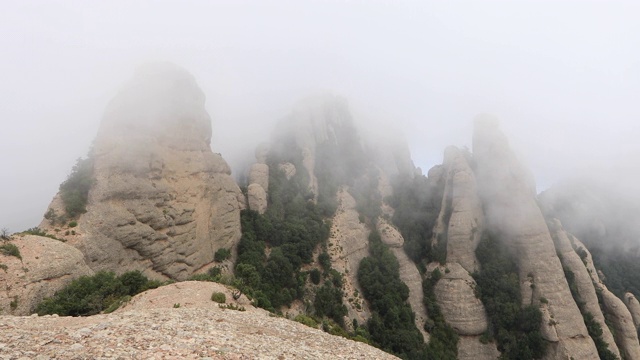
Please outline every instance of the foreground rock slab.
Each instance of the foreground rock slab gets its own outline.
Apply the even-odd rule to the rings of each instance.
[[[370,359],[398,359],[393,356],[365,344],[330,335],[321,331],[246,305],[246,311],[223,309],[210,300],[203,302],[204,297],[210,298],[212,290],[225,292],[229,291],[223,285],[211,283],[200,285],[177,283],[144,294],[140,300],[132,299],[132,305],[114,313],[82,318],[47,316],[18,317],[0,316],[0,359],[18,359],[23,357],[33,359],[105,359],[109,358],[130,359]],[[185,295],[171,300],[181,304],[180,308],[166,307],[171,295],[178,292]],[[142,308],[141,303],[145,306],[158,302],[158,308]],[[192,302],[186,302],[190,294],[186,290],[193,290]],[[227,303],[236,303],[231,297],[227,295]]]

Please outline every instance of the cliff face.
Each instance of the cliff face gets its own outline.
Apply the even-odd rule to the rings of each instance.
[[[211,120],[204,107],[205,98],[192,76],[182,69],[170,64],[153,64],[139,69],[131,80],[109,104],[97,135],[91,156],[93,181],[89,192],[86,212],[77,219],[76,235],[67,236],[69,243],[81,250],[91,269],[113,271],[140,270],[153,277],[183,279],[212,263],[215,251],[221,248],[233,248],[240,237],[239,209],[243,201],[240,190],[230,176],[230,169],[221,156],[210,150]],[[64,210],[58,196],[49,207],[60,215]],[[52,229],[58,226],[45,218],[40,227]]]
[[[478,187],[485,207],[488,226],[502,235],[517,260],[523,304],[540,304],[540,298],[548,300],[547,308],[551,317],[555,320],[550,328],[543,332],[545,339],[551,343],[547,358],[573,357],[583,359],[598,359],[598,353],[582,319],[582,315],[573,299],[552,239],[542,214],[535,200],[535,188],[531,177],[514,156],[505,137],[498,129],[494,120],[487,118],[477,120],[473,138],[473,151],[477,166]]]

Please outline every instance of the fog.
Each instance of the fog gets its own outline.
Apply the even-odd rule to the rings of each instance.
[[[213,1],[118,1],[98,2],[76,1],[4,1],[0,17],[0,135],[0,226],[16,232],[38,224],[47,206],[78,157],[86,155],[107,104],[139,64],[151,61],[171,61],[192,72],[207,97],[207,108],[213,120],[212,148],[234,166],[234,172],[259,142],[266,140],[274,123],[288,114],[301,97],[328,92],[346,97],[356,118],[376,124],[384,121],[400,128],[408,141],[415,164],[425,170],[441,162],[444,149],[449,144],[471,147],[473,117],[480,112],[494,113],[522,160],[530,167],[541,190],[566,177],[587,175],[613,178],[628,184],[640,183],[640,105],[640,4],[635,1],[423,1],[409,2],[375,1]]]

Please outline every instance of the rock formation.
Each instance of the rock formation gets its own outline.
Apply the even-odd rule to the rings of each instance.
[[[84,275],[93,275],[92,271],[84,262],[83,254],[75,248],[60,241],[45,237],[32,235],[14,235],[13,240],[9,242],[18,248],[21,259],[14,256],[0,254],[0,263],[7,267],[0,270],[0,314],[23,315],[29,315],[33,313],[37,305],[46,297],[54,296],[55,292],[66,286],[74,279]]]
[[[621,356],[612,334],[606,323],[605,317],[600,308],[596,290],[593,279],[590,274],[590,271],[596,273],[592,270],[589,270],[585,263],[576,252],[567,233],[562,229],[562,225],[557,219],[553,219],[549,227],[556,245],[557,252],[561,255],[562,266],[573,274],[575,286],[579,296],[578,300],[583,303],[583,312],[590,313],[602,329],[602,338],[608,345],[609,350],[618,356]]]
[[[110,103],[105,113],[90,156],[93,162],[93,182],[88,196],[87,211],[77,219],[77,236],[68,237],[68,242],[82,251],[89,266],[95,270],[110,270],[118,272],[137,269],[154,278],[184,279],[213,262],[213,255],[219,248],[234,248],[240,236],[239,212],[243,199],[238,186],[230,176],[230,168],[219,154],[213,153],[210,148],[211,120],[204,107],[205,97],[190,74],[173,64],[150,64],[137,70],[133,78]],[[65,213],[57,196],[49,207],[58,214]],[[57,226],[45,218],[40,227],[52,229]]]
[[[448,147],[445,152],[444,166],[447,170],[447,181],[450,185],[449,194],[445,193],[445,197],[450,196],[450,209],[445,209],[450,212],[447,233],[447,262],[458,263],[470,274],[478,269],[478,262],[475,255],[475,251],[481,237],[484,219],[474,174],[469,164],[470,153],[465,153],[454,147]]]
[[[368,255],[368,241],[369,231],[364,223],[360,223],[355,200],[346,189],[342,188],[338,193],[338,208],[332,222],[330,237],[328,241],[329,253],[331,257],[333,268],[344,274],[344,303],[347,307],[349,318],[357,320],[361,324],[365,324],[371,315],[368,303],[362,297],[362,290],[357,281],[358,266],[361,260]]]
[[[632,316],[634,324],[636,328],[640,328],[640,304],[637,299],[634,295],[630,293],[626,293],[624,299],[625,303],[627,306]]]
[[[488,226],[501,235],[516,258],[521,282],[521,291],[524,304],[539,304],[541,297],[549,302],[548,308],[555,321],[553,328],[553,336],[546,335],[546,339],[551,342],[547,354],[548,359],[561,358],[598,359],[598,354],[592,339],[588,334],[580,312],[570,292],[560,261],[557,256],[554,244],[544,219],[535,199],[535,187],[531,176],[518,161],[509,147],[507,139],[498,129],[497,121],[485,116],[476,121],[473,139],[473,155],[477,165],[476,175],[480,195],[485,207]],[[535,287],[521,280],[531,278]]]

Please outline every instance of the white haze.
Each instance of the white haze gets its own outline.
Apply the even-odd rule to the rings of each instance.
[[[78,157],[86,155],[107,103],[139,64],[149,61],[172,61],[192,72],[207,96],[207,108],[213,119],[213,151],[220,152],[231,164],[239,164],[257,143],[266,139],[274,121],[286,115],[298,99],[315,93],[328,91],[348,98],[356,117],[378,123],[387,121],[401,128],[409,143],[415,163],[424,170],[441,161],[443,149],[450,144],[471,147],[472,117],[481,112],[493,113],[502,120],[502,128],[535,175],[540,190],[565,177],[578,174],[609,175],[634,183],[639,172],[640,144],[640,3],[636,2],[600,1],[328,1],[33,1],[3,1],[0,18],[0,226],[15,232],[38,224],[48,204]]]

